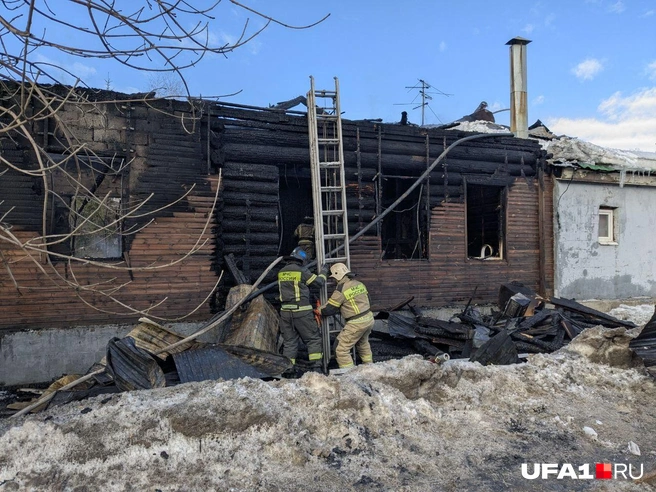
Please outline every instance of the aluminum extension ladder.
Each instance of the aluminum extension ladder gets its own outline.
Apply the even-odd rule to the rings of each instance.
[[[326,264],[345,263],[350,270],[349,239],[341,116],[339,96],[339,83],[337,77],[334,78],[335,90],[315,90],[314,78],[310,76],[310,90],[307,95],[308,125],[315,233],[315,245],[317,264],[317,270]],[[321,330],[323,342],[323,371],[327,373],[331,355],[331,335],[340,331],[341,327],[336,317],[323,317]],[[327,285],[320,290],[320,303],[325,304],[328,298]]]

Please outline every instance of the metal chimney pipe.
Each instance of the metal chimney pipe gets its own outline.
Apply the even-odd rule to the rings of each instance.
[[[510,46],[510,68],[511,90],[511,131],[519,138],[528,138],[528,113],[527,90],[527,64],[526,60],[527,44],[532,41],[520,37],[516,37],[505,43]]]

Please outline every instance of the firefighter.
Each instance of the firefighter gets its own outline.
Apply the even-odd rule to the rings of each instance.
[[[299,338],[306,344],[312,369],[319,370],[323,355],[322,338],[313,312],[313,308],[310,302],[310,286],[322,287],[326,283],[328,270],[326,265],[318,275],[311,273],[304,265],[307,259],[307,253],[300,247],[296,247],[286,259],[286,264],[278,273],[279,298],[281,302],[280,315],[280,329],[283,340],[283,354],[296,364]]]
[[[331,277],[337,281],[337,285],[329,300],[320,309],[320,315],[325,316],[335,315],[339,312],[345,321],[345,325],[337,337],[337,346],[335,350],[336,359],[340,369],[346,369],[354,366],[354,362],[350,354],[351,350],[354,346],[363,363],[373,363],[373,358],[369,338],[374,322],[373,314],[370,309],[370,302],[366,285],[354,279],[354,275],[344,263],[335,263],[330,268]]]
[[[314,234],[314,221],[312,217],[305,217],[303,222],[297,226],[294,232],[294,236],[298,238],[298,245],[308,254],[308,260],[314,259],[314,251],[315,247]]]

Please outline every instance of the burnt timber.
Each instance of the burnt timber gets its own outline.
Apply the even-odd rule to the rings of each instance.
[[[194,185],[192,193],[173,208],[155,214],[155,221],[124,241],[124,255],[132,266],[168,258],[178,258],[200,234],[210,242],[171,270],[136,273],[121,295],[143,310],[165,296],[170,299],[154,313],[169,317],[184,315],[198,305],[211,290],[224,266],[224,256],[232,254],[247,279],[255,279],[272,260],[295,246],[294,230],[312,211],[306,113],[240,106],[199,100],[192,103],[167,100],[143,102],[134,99],[122,106],[103,102],[102,91],[95,91],[97,111],[105,113],[105,123],[81,120],[70,123],[78,139],[107,154],[126,152],[137,158],[127,171],[125,191],[132,202],[154,192],[151,211],[173,200]],[[390,254],[385,233],[402,243],[404,223],[378,224],[351,245],[352,268],[369,287],[374,309],[383,309],[413,295],[415,305],[432,307],[466,302],[476,290],[474,302],[496,302],[498,285],[515,279],[545,295],[550,295],[553,282],[552,182],[538,142],[510,137],[495,137],[472,141],[454,148],[413,197],[418,227],[423,231],[414,252]],[[355,234],[387,208],[449,145],[470,133],[434,128],[424,128],[360,120],[343,120],[350,233]],[[63,326],[135,320],[138,316],[126,316],[119,320],[110,313],[93,310],[60,286],[33,291],[29,288],[48,284],[32,264],[20,261],[12,264],[12,272],[25,288],[18,292],[4,265],[0,270],[0,330],[22,327]],[[499,186],[506,190],[504,256],[488,262],[473,259],[467,250],[467,184]],[[35,181],[11,170],[0,176],[0,216],[14,207],[6,219],[20,238],[39,235],[42,199]],[[190,319],[204,320],[221,307],[233,280],[225,274],[217,295],[209,299]],[[5,141],[1,151],[11,162],[27,166],[33,158],[24,146]],[[90,283],[118,275],[95,267],[79,266],[75,273],[78,279]],[[222,186],[209,230],[202,231],[221,172]],[[35,128],[33,132],[46,134],[46,151],[61,152],[52,129]],[[0,245],[6,258],[22,254]],[[107,309],[104,299],[87,299]],[[127,272],[116,283],[129,281]],[[275,291],[266,294],[273,301]]]

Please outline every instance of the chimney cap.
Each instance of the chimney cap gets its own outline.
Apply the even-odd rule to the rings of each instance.
[[[514,45],[518,44],[522,45],[526,45],[532,41],[518,36],[514,38],[513,38],[506,43],[506,45]]]

